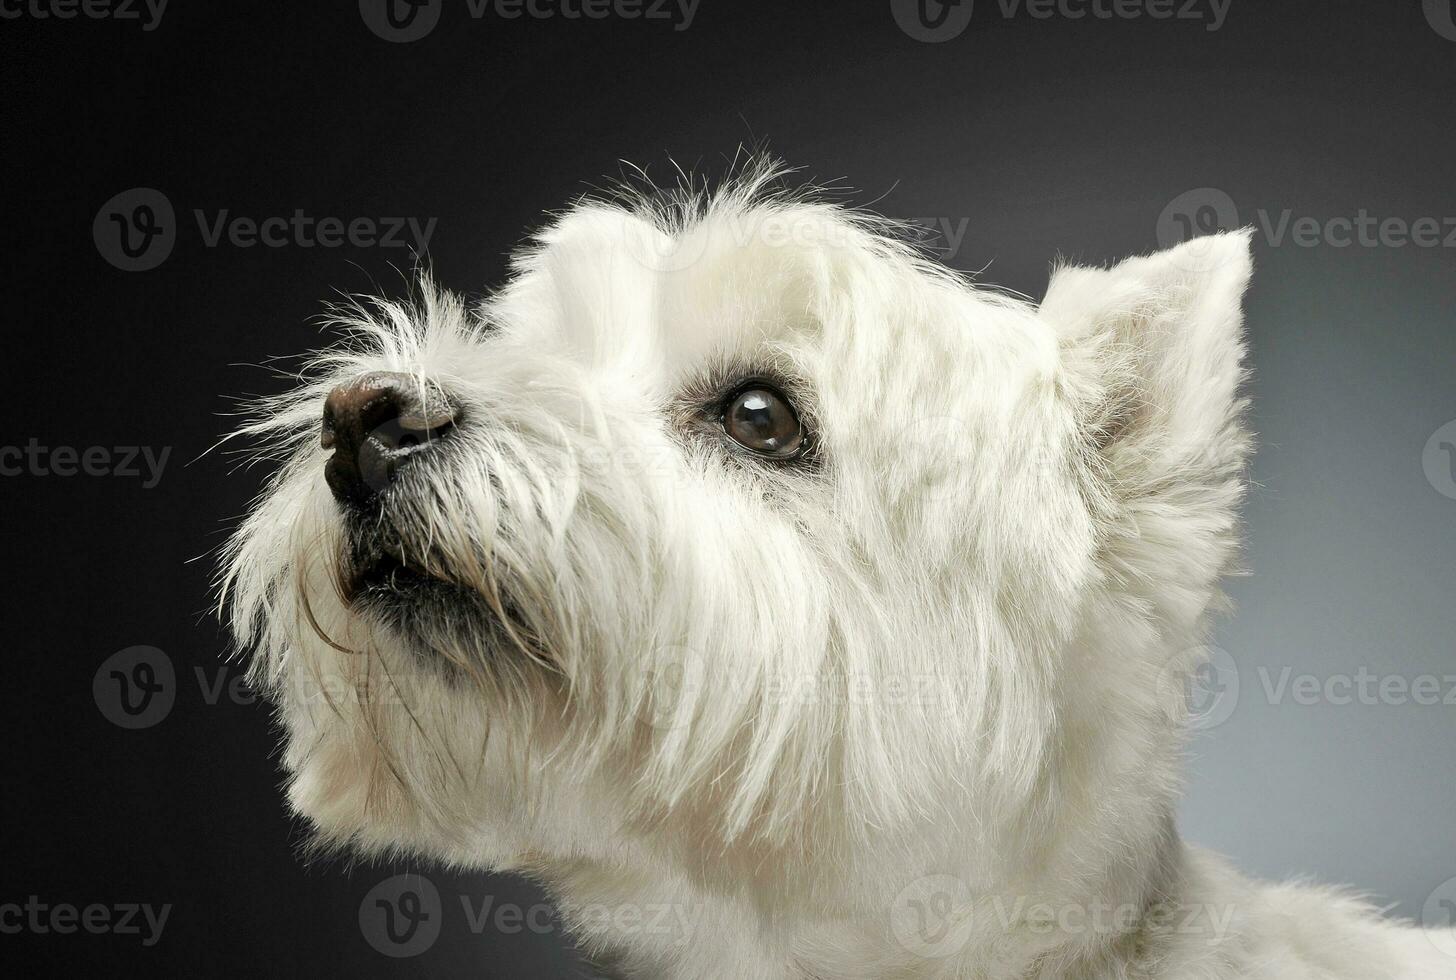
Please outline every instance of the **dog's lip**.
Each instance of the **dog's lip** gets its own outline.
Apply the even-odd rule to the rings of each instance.
[[[345,597],[351,603],[368,594],[402,594],[412,590],[431,586],[458,587],[456,583],[435,571],[408,560],[399,547],[391,544],[381,544],[378,549],[353,556]]]

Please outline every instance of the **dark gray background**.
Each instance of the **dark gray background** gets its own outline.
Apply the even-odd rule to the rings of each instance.
[[[416,959],[387,959],[365,942],[360,903],[399,867],[302,865],[282,803],[266,709],[226,695],[210,704],[193,672],[214,680],[228,646],[207,610],[212,552],[263,476],[215,453],[190,464],[228,428],[229,396],[280,390],[284,383],[256,365],[327,341],[310,322],[334,289],[403,292],[408,249],[205,246],[192,214],[438,217],[429,259],[444,285],[478,294],[501,282],[505,255],[530,225],[630,159],[668,180],[669,157],[713,175],[741,142],[756,142],[888,214],[966,224],[952,264],[1037,297],[1057,253],[1098,263],[1159,246],[1159,219],[1170,201],[1212,202],[1221,190],[1242,222],[1356,217],[1445,219],[1454,213],[1456,34],[1446,2],[1232,2],[1218,31],[1208,21],[1007,16],[982,0],[961,35],[932,45],[901,31],[888,3],[701,1],[687,31],[665,20],[470,19],[465,0],[445,0],[438,26],[420,41],[390,44],[369,31],[356,3],[172,3],[154,31],[114,19],[0,18],[0,100],[7,167],[3,445],[174,447],[156,488],[123,477],[0,477],[6,548],[3,792],[0,902],[173,904],[160,943],[113,935],[0,935],[0,953],[27,949],[58,969],[269,974],[561,976],[570,968],[556,931],[470,930],[459,897],[531,906],[540,897],[518,882],[420,867],[441,896],[439,939]],[[1184,830],[1256,874],[1351,883],[1419,918],[1429,895],[1456,875],[1456,706],[1279,700],[1280,676],[1434,678],[1448,696],[1456,681],[1456,490],[1437,430],[1456,417],[1456,247],[1301,245],[1260,231],[1248,313],[1260,449],[1248,511],[1250,575],[1230,585],[1239,610],[1218,629],[1224,671],[1199,692],[1203,729],[1191,752]],[[105,201],[136,186],[159,189],[176,211],[174,250],[152,271],[123,272],[102,259],[91,228]],[[92,678],[108,656],[138,644],[161,649],[176,671],[175,707],[156,725],[126,731],[98,711]]]

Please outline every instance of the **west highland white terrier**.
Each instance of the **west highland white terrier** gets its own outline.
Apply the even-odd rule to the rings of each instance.
[[[971,978],[978,980],[1398,980],[1456,977],[1443,936],[1393,924],[1356,898],[1316,887],[1255,884],[1177,837],[1173,820],[1187,711],[1186,687],[1235,551],[1250,436],[1241,424],[1241,298],[1252,271],[1248,234],[1219,234],[1108,268],[1059,267],[1040,306],[976,286],[907,245],[892,223],[801,193],[775,192],[773,169],[759,166],[715,192],[580,201],[514,257],[511,281],[477,308],[424,282],[417,301],[361,301],[336,311],[349,334],[244,430],[287,457],[226,552],[222,599],[285,728],[289,799],[323,847],[525,873],[549,887],[582,946],[622,977]]]

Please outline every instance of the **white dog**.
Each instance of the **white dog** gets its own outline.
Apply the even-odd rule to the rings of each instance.
[[[309,384],[271,403],[247,434],[268,436],[289,458],[230,545],[223,596],[282,717],[291,802],[325,846],[523,872],[547,883],[583,945],[626,977],[973,978],[977,980],[1384,980],[1456,977],[1456,961],[1429,935],[1388,922],[1359,900],[1319,888],[1256,885],[1178,839],[1173,823],[1188,676],[1232,559],[1250,437],[1241,425],[1241,298],[1251,271],[1247,234],[1220,234],[1108,269],[1059,268],[1040,306],[975,287],[901,243],[891,223],[803,196],[767,192],[774,172],[759,166],[718,193],[578,203],[516,257],[511,282],[476,310],[426,284],[416,305],[379,301],[343,310],[351,341],[318,357]]]

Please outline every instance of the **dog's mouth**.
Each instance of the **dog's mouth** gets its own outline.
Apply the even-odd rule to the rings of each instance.
[[[434,649],[444,635],[453,643],[465,642],[491,652],[506,646],[524,650],[535,659],[544,659],[540,642],[509,593],[502,591],[494,602],[472,587],[450,575],[447,565],[435,556],[430,561],[416,560],[386,539],[371,535],[355,542],[340,566],[339,585],[342,597],[352,609],[422,643],[422,649]]]
[[[468,590],[439,570],[408,559],[397,549],[379,545],[357,545],[346,561],[342,584],[343,597],[350,605],[358,606],[375,602],[405,601],[428,594],[442,596],[447,593],[459,593],[462,597]]]
[[[357,569],[350,581],[351,601],[368,594],[386,593],[400,595],[426,588],[453,584],[385,553],[373,561]]]

